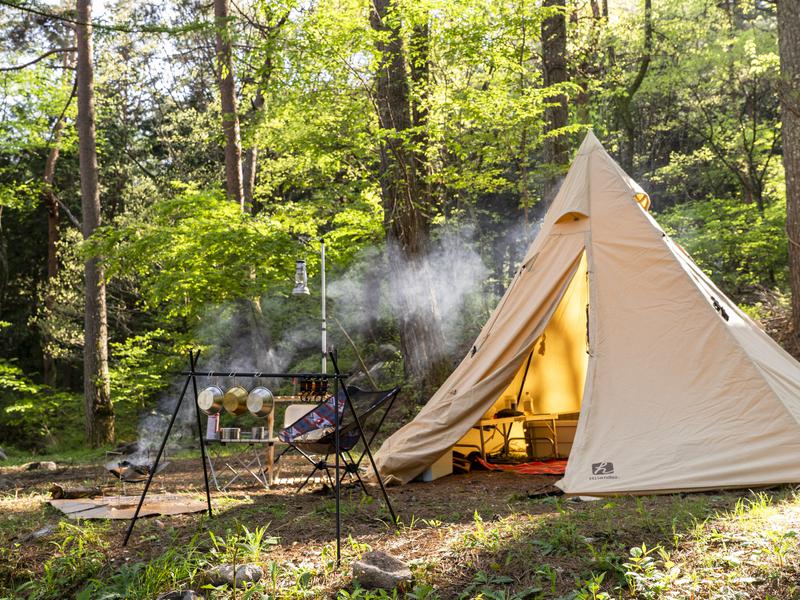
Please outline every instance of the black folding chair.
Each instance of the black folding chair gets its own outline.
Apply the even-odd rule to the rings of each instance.
[[[354,386],[348,386],[346,390],[342,389],[338,394],[339,414],[339,456],[341,460],[339,479],[343,480],[345,476],[351,475],[355,477],[366,494],[370,495],[359,473],[360,464],[367,455],[367,445],[372,443],[390,411],[399,392],[399,387],[384,391],[366,391]],[[276,458],[275,463],[290,450],[297,450],[314,468],[296,491],[301,491],[318,471],[324,471],[332,488],[336,486],[330,471],[337,465],[328,461],[329,456],[336,454],[335,406],[336,399],[331,397],[279,432],[277,437],[289,446]],[[361,440],[365,445],[357,459],[353,457],[353,451]],[[364,434],[363,441],[359,430],[359,422]]]

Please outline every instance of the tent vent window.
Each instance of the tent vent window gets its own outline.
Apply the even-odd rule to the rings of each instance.
[[[725,321],[729,321],[729,316],[724,307],[719,303],[717,299],[712,296],[711,298],[713,306],[715,309],[722,317]]]

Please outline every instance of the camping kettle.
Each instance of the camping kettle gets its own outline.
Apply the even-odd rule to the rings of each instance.
[[[206,414],[211,415],[219,413],[222,409],[223,405],[223,392],[219,387],[211,386],[202,390],[197,397],[197,404],[199,409]]]
[[[270,415],[274,408],[274,397],[271,391],[267,387],[259,386],[252,389],[248,394],[246,402],[248,410],[256,417],[266,417]]]
[[[247,412],[247,399],[248,393],[246,389],[238,385],[234,385],[225,392],[222,400],[225,410],[229,413],[237,416]]]

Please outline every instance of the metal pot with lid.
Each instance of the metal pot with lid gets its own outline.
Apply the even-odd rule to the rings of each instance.
[[[243,386],[235,385],[225,392],[222,400],[225,410],[230,414],[238,416],[247,412],[247,404],[248,392]]]
[[[246,399],[247,408],[254,416],[263,418],[269,416],[272,412],[274,408],[274,397],[272,393],[268,388],[261,386],[257,386],[250,391]]]
[[[223,399],[224,393],[219,387],[211,386],[202,390],[197,397],[197,404],[199,409],[206,414],[210,415],[217,414],[223,409]]]

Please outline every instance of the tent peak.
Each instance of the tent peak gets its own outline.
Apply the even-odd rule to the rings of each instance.
[[[587,154],[597,150],[604,151],[604,148],[596,136],[591,128],[587,132],[578,150],[578,155]]]

